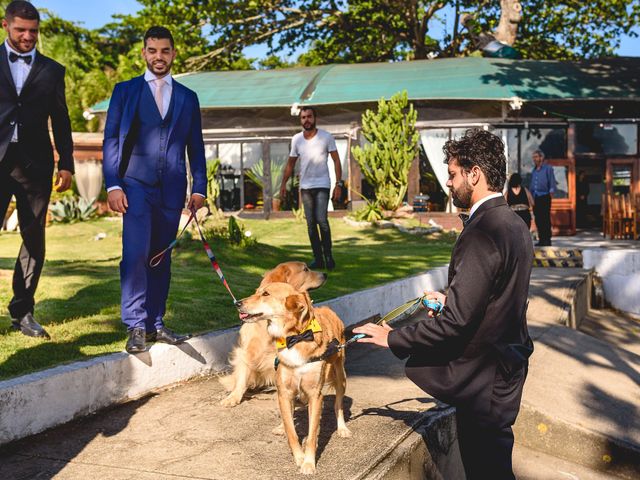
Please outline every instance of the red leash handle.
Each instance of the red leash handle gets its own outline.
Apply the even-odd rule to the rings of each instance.
[[[189,218],[187,222],[176,238],[176,239],[171,242],[168,247],[152,257],[149,262],[149,267],[153,268],[157,267],[161,262],[167,252],[174,248],[177,243],[191,222],[195,217],[195,212],[193,209]]]

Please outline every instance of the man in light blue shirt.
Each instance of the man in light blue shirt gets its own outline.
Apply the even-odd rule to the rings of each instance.
[[[551,205],[551,201],[556,188],[556,181],[554,175],[553,168],[544,162],[544,153],[540,150],[536,150],[532,156],[535,166],[532,172],[530,183],[530,190],[534,198],[534,210],[535,222],[537,227],[539,240],[536,246],[551,246],[551,220],[550,215]]]

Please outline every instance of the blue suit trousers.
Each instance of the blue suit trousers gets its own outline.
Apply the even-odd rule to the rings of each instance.
[[[167,208],[163,201],[162,183],[158,186],[150,186],[130,178],[124,178],[124,191],[127,197],[128,207],[123,217],[122,258],[120,265],[121,289],[121,317],[128,330],[135,328],[144,328],[148,332],[152,332],[164,325],[163,321],[169,289],[171,272],[170,273],[171,253],[167,253],[160,264],[153,268],[149,266],[149,259],[168,246],[176,237],[182,208]]]

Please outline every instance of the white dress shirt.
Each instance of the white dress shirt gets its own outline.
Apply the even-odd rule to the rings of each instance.
[[[171,74],[168,74],[158,80],[161,80],[162,104],[163,107],[161,113],[162,118],[164,119],[169,109],[172,91],[172,78]],[[149,70],[147,69],[144,74],[144,78],[151,90],[151,95],[155,98],[158,77]]]
[[[21,53],[13,49],[9,44],[8,40],[5,40],[5,47],[7,51],[7,59],[18,97],[20,95],[24,84],[30,72],[35,59],[35,55],[36,51],[35,48],[26,53]],[[24,60],[19,59],[14,62],[9,61],[9,55],[11,52],[23,56],[31,56],[32,60],[30,64],[27,64]],[[12,137],[11,142],[18,142],[18,125],[16,125]]]
[[[476,202],[472,207],[469,214],[469,219],[470,219],[478,208],[485,202],[494,198],[502,197],[504,195],[501,193],[494,193],[489,195],[488,195]]]

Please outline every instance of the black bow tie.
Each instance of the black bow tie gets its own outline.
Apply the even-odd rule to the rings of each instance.
[[[286,337],[286,344],[287,348],[291,348],[299,342],[304,341],[314,341],[314,332],[310,329],[308,329],[303,332],[299,334]]]
[[[30,55],[19,55],[14,52],[10,52],[9,54],[9,58],[10,62],[14,63],[18,60],[20,59],[24,61],[27,65],[30,65],[32,61],[32,56]]]
[[[465,227],[469,220],[469,215],[464,213],[460,213],[462,214],[459,214],[459,218],[460,218],[463,224],[463,227]]]

